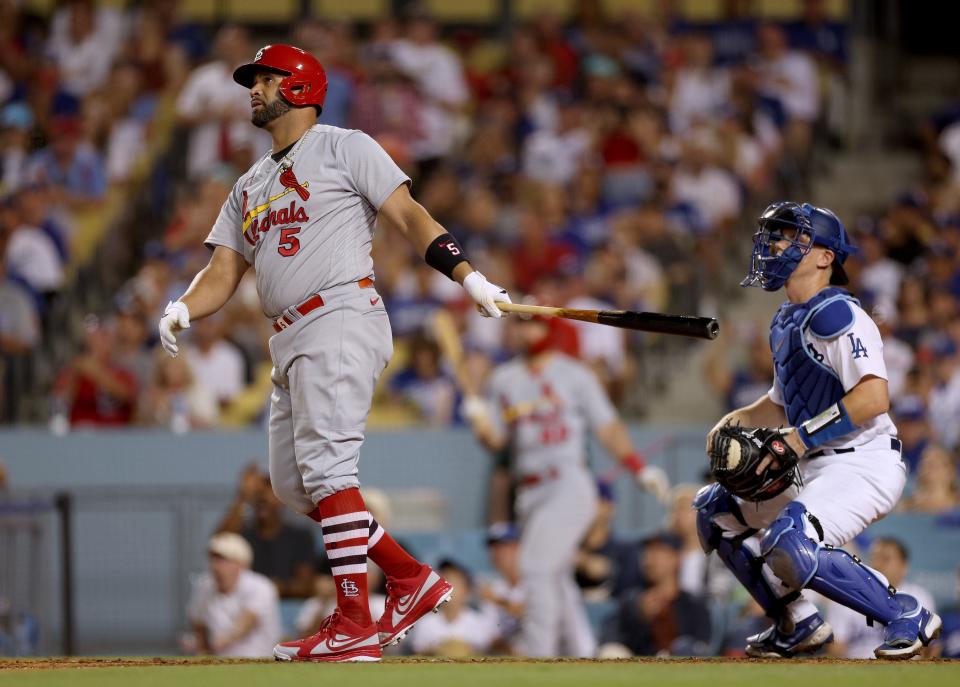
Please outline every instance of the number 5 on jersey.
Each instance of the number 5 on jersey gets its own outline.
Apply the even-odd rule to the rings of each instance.
[[[300,243],[297,235],[302,227],[287,227],[281,229],[279,243],[277,251],[281,256],[288,257],[295,255],[300,250]]]

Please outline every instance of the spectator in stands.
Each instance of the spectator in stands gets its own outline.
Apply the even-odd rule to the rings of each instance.
[[[229,24],[220,29],[214,39],[213,60],[194,69],[189,76],[177,99],[177,113],[179,124],[189,127],[189,145],[187,155],[187,176],[195,180],[221,164],[230,164],[238,169],[246,169],[256,157],[270,148],[270,138],[266,132],[249,125],[249,93],[232,82],[232,72],[236,66],[249,60],[252,54],[247,29]]]
[[[491,617],[475,610],[469,605],[472,598],[472,577],[468,570],[452,560],[442,560],[436,570],[458,590],[447,604],[442,605],[439,613],[429,614],[421,619],[411,633],[411,643],[415,654],[441,656],[466,656],[486,653],[497,637],[497,629]]]
[[[747,360],[732,369],[725,360],[726,352],[723,347],[712,347],[709,351],[705,365],[706,378],[716,395],[723,398],[725,407],[729,410],[745,406],[768,392],[773,383],[773,365],[767,336],[757,328],[747,338]]]
[[[272,580],[282,597],[307,598],[314,593],[314,540],[308,529],[287,524],[284,520],[283,504],[275,495],[268,478],[256,464],[250,464],[242,471],[238,491],[220,525],[219,530],[239,533],[249,542],[253,552],[252,569]]]
[[[680,589],[679,580],[682,542],[673,534],[659,533],[647,538],[643,543],[641,567],[647,586],[630,590],[621,595],[618,610],[606,622],[602,637],[601,656],[616,651],[610,644],[618,645],[620,654],[644,656],[663,655],[704,655],[708,650],[712,629],[709,611],[705,602]]]
[[[322,111],[318,119],[319,123],[344,128],[348,128],[348,120],[354,102],[356,83],[361,77],[351,63],[353,49],[350,25],[345,23],[335,24],[327,24],[315,18],[308,17],[295,25],[292,43],[313,54],[324,67],[327,79],[327,91]],[[374,132],[357,126],[371,136],[375,136]]]
[[[6,104],[0,112],[0,194],[6,195],[15,191],[27,181],[27,164],[35,122],[33,111],[25,102],[14,102]]]
[[[902,456],[910,474],[915,474],[923,453],[930,444],[931,438],[931,432],[923,399],[916,395],[908,394],[900,397],[894,401],[892,409],[898,432],[898,437],[902,443]]]
[[[35,303],[28,291],[19,283],[9,277],[7,266],[6,251],[9,242],[7,230],[0,225],[0,353],[3,357],[24,355],[37,345],[41,336]]]
[[[933,366],[934,376],[934,385],[930,392],[928,400],[928,409],[934,437],[946,448],[952,450],[960,446],[960,424],[956,421],[960,414],[960,346],[950,338],[941,337],[930,347],[935,358]]]
[[[534,292],[537,283],[547,278],[574,271],[577,262],[576,249],[561,232],[562,226],[549,226],[539,207],[529,206],[521,209],[518,222],[518,241],[512,251],[512,266],[515,283],[520,290],[529,293]]]
[[[50,142],[46,147],[32,154],[28,162],[28,178],[31,182],[48,185],[55,205],[71,210],[83,210],[97,207],[104,198],[107,188],[106,168],[103,158],[89,142],[84,140],[80,119],[75,116],[61,116],[52,121]]]
[[[721,152],[719,139],[711,129],[702,127],[692,131],[683,144],[680,165],[672,178],[671,187],[672,196],[675,201],[688,204],[695,211],[697,220],[704,233],[726,235],[731,229],[734,221],[742,211],[742,197],[735,178],[731,173],[717,164]]]
[[[44,188],[39,186],[22,187],[12,200],[11,210],[15,219],[8,241],[6,257],[9,273],[23,282],[38,298],[44,310],[49,306],[63,287],[65,275],[65,254],[64,238],[48,219],[49,206],[44,203],[50,199]]]
[[[138,423],[149,426],[167,427],[178,434],[193,429],[208,429],[216,426],[220,408],[216,398],[209,389],[196,382],[187,361],[182,357],[172,358],[157,349],[152,355],[152,372],[150,377],[142,380],[145,388],[138,404]],[[134,362],[127,358],[128,365]]]
[[[460,56],[442,44],[438,39],[438,28],[436,22],[428,15],[420,11],[411,15],[407,23],[403,37],[389,44],[389,56],[399,69],[417,84],[423,101],[422,117],[424,137],[411,145],[412,154],[420,164],[422,176],[428,177],[441,158],[450,154],[456,141],[456,121],[459,113],[468,103],[470,95],[464,75]]]
[[[868,625],[864,616],[848,608],[829,601],[826,613],[826,619],[833,628],[835,641],[827,646],[829,655],[847,658],[874,659],[874,648],[882,641],[883,629],[879,624]],[[897,591],[912,595],[926,608],[935,611],[935,605],[930,592],[924,588],[906,580],[909,569],[909,551],[900,540],[890,537],[879,537],[870,546],[869,566],[883,574]]]
[[[891,399],[899,399],[905,394],[908,374],[916,362],[916,355],[912,348],[896,335],[896,326],[898,315],[895,302],[876,303],[871,310],[872,316],[878,327],[883,343],[883,356],[888,376],[888,388]]]
[[[788,23],[786,27],[790,45],[796,49],[808,52],[814,58],[825,63],[823,67],[834,70],[844,69],[848,58],[848,28],[846,23],[829,19],[827,12],[827,3],[822,0],[804,0],[802,16],[798,20]]]
[[[787,117],[785,137],[786,148],[801,167],[805,167],[812,139],[812,125],[820,114],[821,102],[815,63],[808,55],[790,48],[785,31],[779,26],[767,23],[758,28],[759,59],[755,65],[760,81],[760,90],[766,96],[779,102]]]
[[[867,291],[872,295],[874,304],[881,307],[895,306],[900,292],[900,282],[903,278],[904,266],[886,254],[887,248],[879,227],[871,226],[864,222],[864,227],[857,237],[857,246],[860,250],[859,254],[852,256],[860,265],[859,283],[862,290]]]
[[[415,81],[401,71],[390,58],[387,49],[370,53],[364,66],[368,79],[358,84],[349,117],[350,127],[362,130],[379,141],[390,150],[402,146],[406,156],[410,156],[409,147],[423,144],[427,136],[423,121],[423,104]],[[398,164],[404,167],[395,155],[391,155]],[[326,119],[327,108],[325,104],[323,115]]]
[[[108,181],[115,184],[129,181],[135,166],[147,149],[149,138],[148,125],[154,114],[157,105],[155,96],[143,92],[143,73],[133,62],[116,63],[111,70],[109,88],[98,97],[88,99],[84,105],[85,125],[94,131],[94,139],[100,141],[104,156]]]
[[[944,447],[931,443],[924,450],[918,464],[916,484],[913,492],[901,502],[902,509],[913,512],[934,513],[944,513],[960,508],[960,479],[958,479],[958,467],[951,455]]]
[[[574,180],[581,164],[585,161],[591,148],[591,134],[583,125],[584,112],[582,104],[568,98],[559,100],[555,127],[538,129],[525,140],[523,151],[523,170],[526,177],[536,182],[564,187]]]
[[[105,84],[114,59],[122,46],[127,27],[126,18],[116,8],[101,6],[91,0],[68,0],[53,16],[46,51],[55,63],[60,76],[62,88],[71,95],[80,98]]]
[[[436,427],[449,425],[453,417],[456,391],[452,382],[442,371],[439,346],[434,341],[421,334],[414,337],[409,344],[409,361],[407,366],[390,379],[390,385],[393,392],[401,400],[414,406],[425,424]]]
[[[692,32],[683,36],[679,40],[682,53],[682,61],[674,73],[667,73],[669,96],[668,114],[670,129],[674,134],[683,135],[693,127],[714,122],[729,99],[729,76],[724,70],[714,66],[714,50],[709,36],[700,32]]]
[[[194,653],[205,655],[252,657],[272,657],[273,646],[281,639],[281,623],[277,590],[269,579],[249,569],[253,556],[250,546],[240,535],[222,531],[211,538],[208,545],[209,571],[197,579],[187,610],[193,629],[195,641]]]
[[[197,321],[191,328],[190,344],[186,347],[186,358],[194,378],[198,383],[208,389],[223,407],[244,389],[245,373],[243,356],[234,344],[224,339],[223,320],[219,317],[209,317]]]
[[[522,648],[518,644],[524,608],[524,594],[520,578],[519,561],[519,531],[512,522],[498,522],[488,528],[486,541],[492,567],[497,576],[479,585],[479,597],[482,603],[480,611],[491,617],[498,630],[498,637],[492,648],[493,653],[522,654]]]
[[[135,374],[114,360],[115,334],[112,328],[94,316],[87,316],[84,325],[84,349],[79,353],[60,371],[53,391],[55,403],[65,406],[71,427],[116,427],[130,425],[134,417],[138,390]]]
[[[149,345],[149,335],[147,329],[147,318],[139,311],[129,308],[125,308],[116,313],[112,320],[116,334],[116,345],[114,357],[120,364],[134,373],[139,388],[145,388],[153,374],[154,366],[154,357]]]
[[[9,230],[6,225],[11,223],[9,208],[0,208],[0,423],[14,422],[20,414],[19,401],[30,385],[30,353],[40,343],[41,333],[36,302],[29,290],[18,280],[8,275],[6,256]]]
[[[613,530],[616,511],[615,496],[612,483],[598,481],[598,502],[597,513],[576,554],[575,573],[576,582],[583,591],[585,600],[601,600],[617,596],[625,590],[638,586],[640,582],[639,551],[635,543],[617,536]]]

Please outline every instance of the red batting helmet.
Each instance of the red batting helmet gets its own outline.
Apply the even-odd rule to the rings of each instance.
[[[280,95],[291,104],[298,107],[315,106],[322,108],[327,90],[327,79],[323,67],[310,53],[291,45],[278,44],[265,46],[258,51],[253,62],[242,65],[234,71],[233,77],[236,82],[248,88],[253,87],[255,74],[259,71],[271,71],[285,76],[280,83]]]

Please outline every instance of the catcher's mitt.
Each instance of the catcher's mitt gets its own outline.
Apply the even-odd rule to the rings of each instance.
[[[711,470],[716,480],[730,492],[744,499],[755,502],[768,500],[780,494],[793,484],[798,483],[799,477],[797,469],[798,455],[786,442],[782,430],[769,428],[752,428],[727,424],[719,429],[713,440],[709,454]],[[767,454],[771,454],[777,459],[776,466],[768,465],[760,474],[756,474],[756,469]]]

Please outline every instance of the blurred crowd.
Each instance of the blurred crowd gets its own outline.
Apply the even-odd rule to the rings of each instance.
[[[4,357],[26,356],[54,334],[43,316],[70,275],[71,218],[125,183],[154,131],[173,126],[172,151],[154,166],[151,211],[134,222],[151,227],[128,280],[97,319],[87,318],[76,338],[81,352],[64,364],[54,386],[54,425],[166,425],[178,430],[261,422],[268,393],[267,327],[249,280],[224,314],[190,329],[183,358],[172,362],[156,355],[154,325],[166,301],[177,296],[208,255],[202,243],[232,183],[270,144],[250,123],[247,93],[229,77],[265,41],[277,37],[313,51],[326,67],[330,86],[321,122],[370,132],[413,178],[415,197],[464,244],[475,266],[520,297],[527,293],[559,305],[715,313],[722,293],[734,292],[752,229],[743,219],[773,197],[803,195],[808,186],[813,149],[838,139],[831,112],[842,103],[848,27],[827,18],[822,1],[809,0],[796,21],[777,25],[753,16],[751,2],[726,1],[722,22],[691,23],[668,1],[654,17],[634,12],[608,16],[599,1],[580,1],[568,21],[546,10],[500,35],[492,29],[444,27],[412,3],[410,12],[361,26],[303,18],[285,36],[252,36],[244,26],[224,26],[211,33],[180,18],[176,0],[153,0],[123,12],[73,0],[46,19],[26,15],[17,3],[4,3],[4,50],[0,58],[3,111],[5,282],[4,316],[0,318]],[[397,354],[375,403],[371,423],[446,425],[459,420],[456,392],[433,340],[431,317],[441,306],[455,313],[477,376],[510,351],[501,328],[463,309],[461,289],[430,269],[396,237],[379,234],[375,244],[376,274],[397,338]],[[577,328],[571,348],[594,367],[619,405],[635,417],[644,411],[645,371],[656,374],[657,337]],[[16,417],[15,398],[8,398],[4,418]],[[158,116],[158,103],[168,103],[171,117]]]
[[[715,556],[705,557],[697,535],[696,512],[690,506],[697,485],[680,485],[674,489],[663,522],[641,538],[623,536],[614,526],[617,505],[611,484],[597,482],[601,506],[576,555],[576,581],[587,607],[597,657],[743,655],[744,637],[764,630],[770,621]],[[209,571],[195,578],[188,614],[193,629],[182,640],[185,652],[241,656],[269,656],[278,640],[311,635],[336,605],[334,581],[323,549],[308,526],[287,518],[270,485],[269,479],[255,464],[243,470],[236,494],[208,546]],[[512,523],[500,521],[488,527],[485,537],[486,552],[462,549],[434,560],[435,568],[457,588],[453,600],[419,622],[407,640],[388,653],[447,656],[490,655],[527,655],[520,630],[525,610],[524,576],[520,566],[520,533]],[[870,566],[883,573],[894,587],[918,597],[928,609],[936,607],[931,593],[910,575],[910,550],[905,542],[892,537],[859,538],[846,547],[860,553]],[[873,649],[882,639],[882,628],[869,626],[861,615],[814,594],[813,599],[834,629],[835,641],[827,648],[830,656],[873,659]],[[927,655],[960,656],[960,612],[948,609],[942,612],[949,635]],[[370,612],[374,620],[383,613],[387,582],[381,570],[369,561]],[[384,491],[364,487],[364,497],[378,523],[391,521],[391,503]],[[563,653],[577,655],[572,642]]]

